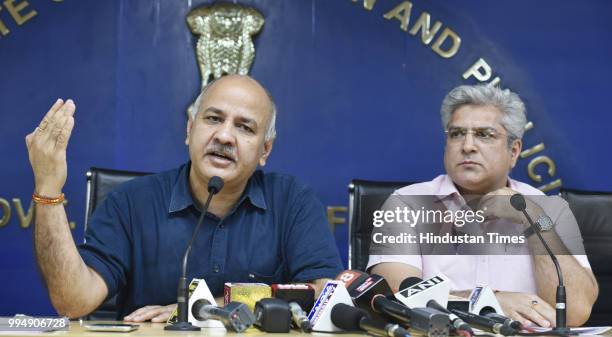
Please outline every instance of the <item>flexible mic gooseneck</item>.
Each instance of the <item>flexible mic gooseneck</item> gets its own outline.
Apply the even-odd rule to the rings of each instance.
[[[212,176],[208,183],[208,196],[197,224],[194,230],[185,252],[182,263],[182,272],[179,280],[178,287],[177,305],[178,319],[176,323],[168,325],[164,328],[165,330],[182,331],[197,331],[201,328],[192,325],[188,320],[188,300],[189,296],[188,289],[188,282],[186,277],[187,267],[187,262],[195,239],[201,225],[210,205],[213,196],[219,192],[223,187],[224,183],[223,179],[217,176]]]
[[[569,334],[570,332],[566,325],[566,293],[564,285],[562,272],[560,266],[556,257],[542,236],[529,215],[526,211],[526,202],[524,196],[518,193],[511,196],[510,202],[513,208],[522,212],[528,221],[530,226],[541,242],[552,260],[557,272],[558,278],[558,284],[556,292],[556,327],[552,330],[564,334]]]

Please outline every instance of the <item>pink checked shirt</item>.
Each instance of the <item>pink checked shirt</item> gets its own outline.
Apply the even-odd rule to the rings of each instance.
[[[370,255],[367,269],[381,262],[401,262],[419,268],[422,272],[424,280],[442,272],[452,280],[451,290],[462,290],[471,289],[479,285],[488,285],[493,289],[516,292],[537,293],[532,259],[531,255]],[[426,195],[451,196],[449,208],[460,208],[465,204],[449,175],[441,175],[431,181],[407,186],[395,191],[393,195]],[[555,229],[563,241],[564,236],[581,236],[573,214],[569,217],[569,221],[555,221],[559,214],[551,214],[545,209],[556,224]],[[524,195],[545,195],[540,191],[527,184],[508,178],[510,188]],[[591,269],[586,255],[573,255],[582,266]],[[567,203],[559,198],[559,202],[567,209]]]

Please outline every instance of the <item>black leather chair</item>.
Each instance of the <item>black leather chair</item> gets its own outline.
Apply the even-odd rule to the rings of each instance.
[[[92,167],[86,174],[87,183],[86,202],[86,209],[84,231],[87,232],[89,225],[89,219],[98,204],[99,204],[105,199],[107,194],[119,185],[136,177],[146,175],[150,173],[128,171],[98,168]],[[86,317],[90,320],[117,320],[117,314],[116,305],[117,296],[113,296],[105,301],[97,310]]]
[[[608,325],[612,324],[612,264],[609,260],[612,260],[612,192],[594,192],[563,188],[560,192],[561,196],[567,201],[579,225],[590,264],[599,284],[599,296],[593,308],[590,319],[585,325],[589,326]]]
[[[365,271],[368,261],[370,240],[372,229],[372,221],[362,221],[365,219],[371,220],[373,211],[380,208],[384,202],[393,191],[402,187],[413,184],[409,182],[388,182],[361,180],[354,179],[349,186],[349,232],[349,248],[348,265],[349,269],[353,269]],[[365,196],[368,202],[362,202]]]

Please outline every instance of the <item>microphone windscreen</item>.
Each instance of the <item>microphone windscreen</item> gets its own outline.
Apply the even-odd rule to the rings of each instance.
[[[208,184],[208,192],[214,194],[218,193],[223,187],[224,183],[223,179],[217,176],[213,176],[209,181]]]
[[[423,281],[424,280],[418,277],[408,277],[401,282],[399,289],[401,290],[406,289],[414,285]]]
[[[524,196],[518,193],[511,196],[510,201],[511,205],[518,211],[522,211],[526,209],[526,202]]]
[[[446,310],[448,309],[437,302],[438,301],[431,299],[433,300],[428,301],[427,306],[428,308],[432,308],[445,313],[450,313],[450,311]]]
[[[367,317],[367,313],[362,310],[348,305],[343,303],[340,303],[335,305],[332,309],[331,314],[331,320],[334,325],[344,330],[349,331],[357,331],[361,330],[359,324],[362,318]]]

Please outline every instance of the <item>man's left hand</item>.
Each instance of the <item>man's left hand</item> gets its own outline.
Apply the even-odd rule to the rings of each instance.
[[[523,223],[526,227],[530,225],[527,223],[523,213],[513,208],[510,202],[510,197],[518,192],[508,187],[504,187],[488,193],[482,197],[477,208],[483,210],[485,219],[489,220],[498,219],[505,219],[510,221],[513,223]],[[533,214],[539,214],[543,212],[542,208],[527,198],[525,198],[528,212],[533,218]]]
[[[177,308],[177,304],[170,304],[172,305],[162,306],[157,305],[147,306],[139,309],[124,317],[124,321],[129,322],[142,322],[146,321],[151,320],[151,322],[166,322],[169,317],[172,313]]]
[[[525,326],[536,324],[542,327],[554,327],[556,319],[555,309],[540,297],[534,294],[529,294],[525,293],[500,291],[495,294],[506,316],[518,321]]]

